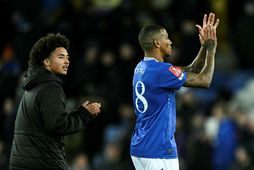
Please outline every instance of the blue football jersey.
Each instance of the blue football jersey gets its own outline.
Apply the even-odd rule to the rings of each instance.
[[[133,132],[131,140],[130,153],[133,156],[148,158],[177,158],[177,150],[174,136],[176,125],[176,114],[175,91],[182,87],[186,79],[186,72],[182,72],[180,68],[176,67],[169,63],[159,62],[152,58],[145,57],[142,61],[138,63],[134,71],[133,82],[133,101],[136,117],[136,125]]]

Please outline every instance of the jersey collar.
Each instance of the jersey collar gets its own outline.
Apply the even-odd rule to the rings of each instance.
[[[154,58],[150,57],[144,57],[143,61],[148,61],[155,60],[156,62],[160,62]]]

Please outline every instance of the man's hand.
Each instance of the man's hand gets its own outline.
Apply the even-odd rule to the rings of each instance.
[[[217,45],[217,39],[215,31],[211,24],[209,24],[208,23],[207,28],[204,32],[204,33],[207,38],[206,42],[205,40],[203,47],[204,46],[206,50],[211,51],[216,49]]]
[[[83,103],[82,106],[88,110],[93,117],[97,116],[101,111],[100,109],[101,107],[101,103],[96,102],[90,103],[88,102],[90,101],[87,101]]]
[[[211,34],[208,35],[211,35],[212,33],[212,37],[215,37],[216,45],[217,43],[216,31],[218,24],[219,26],[219,19],[216,19],[216,23],[215,20],[215,14],[211,13],[210,13],[207,19],[207,14],[204,15],[203,19],[203,23],[202,28],[200,25],[196,25],[197,29],[198,27],[199,33],[199,37],[201,45],[201,46],[205,45],[205,44],[208,40],[208,36],[207,32],[210,32],[211,30]],[[208,30],[208,25],[209,27],[211,26],[210,30]]]

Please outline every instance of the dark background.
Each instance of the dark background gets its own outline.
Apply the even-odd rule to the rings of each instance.
[[[138,43],[137,36],[142,26],[146,24],[159,24],[166,28],[173,43],[174,54],[167,60],[176,65],[188,65],[195,57],[200,47],[197,29],[194,24],[202,24],[203,14],[213,12],[221,20],[217,31],[218,39],[218,45],[216,57],[216,66],[212,86],[207,90],[182,88],[177,94],[177,130],[176,134],[181,170],[249,170],[254,169],[253,161],[254,155],[253,137],[254,131],[254,86],[253,75],[254,57],[253,53],[254,27],[254,0],[126,0],[0,0],[0,157],[0,169],[7,169],[9,155],[13,134],[13,128],[17,108],[23,92],[20,84],[26,71],[29,52],[34,42],[39,38],[51,32],[55,33],[59,32],[67,36],[70,40],[70,57],[71,65],[64,85],[68,100],[68,109],[73,109],[82,101],[86,100],[102,102],[102,112],[100,116],[89,124],[86,131],[66,137],[66,159],[71,169],[80,169],[87,170],[97,169],[106,170],[133,169],[129,154],[129,147],[130,137],[135,119],[132,106],[132,78],[134,66],[143,58],[143,53]]]

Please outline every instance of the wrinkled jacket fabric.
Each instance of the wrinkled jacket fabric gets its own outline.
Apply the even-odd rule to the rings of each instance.
[[[25,90],[19,106],[15,123],[14,137],[11,152],[9,169],[34,169],[32,170],[39,169],[68,169],[65,161],[64,142],[64,137],[65,135],[74,133],[84,129],[90,118],[90,114],[82,107],[75,111],[68,113],[66,109],[66,98],[62,86],[61,79],[52,73],[39,66],[35,67],[30,66],[25,80],[23,86]]]

